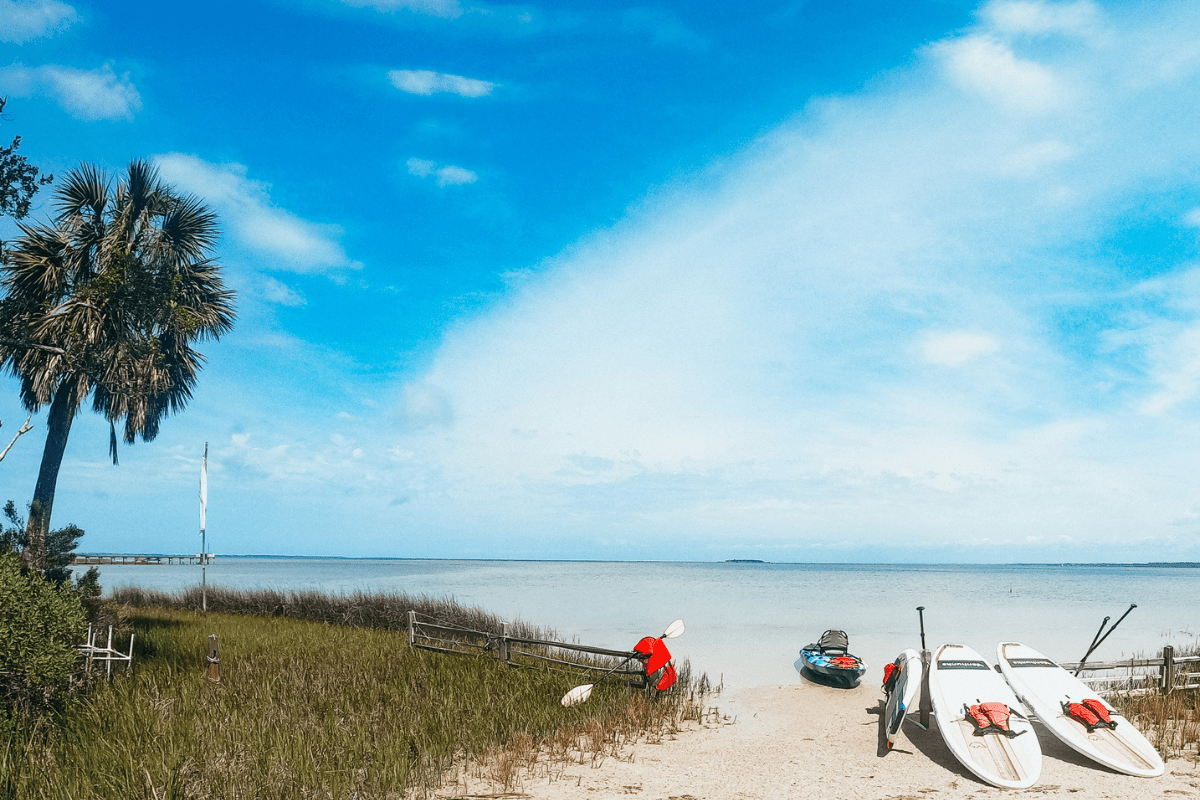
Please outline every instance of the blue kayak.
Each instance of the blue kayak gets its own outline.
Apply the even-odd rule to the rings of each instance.
[[[867,670],[866,662],[848,652],[848,638],[844,631],[827,630],[816,643],[807,645],[799,651],[805,669],[820,682],[842,688],[851,688],[857,685]]]

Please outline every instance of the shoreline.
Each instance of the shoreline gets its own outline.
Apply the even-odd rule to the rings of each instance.
[[[880,716],[882,692],[873,684],[846,691],[805,683],[797,685],[747,688],[725,691],[710,703],[720,714],[661,738],[641,740],[597,764],[541,765],[504,788],[488,778],[487,767],[443,787],[433,796],[441,800],[482,796],[560,800],[637,797],[653,800],[771,800],[778,798],[859,797],[898,800],[956,800],[1018,792],[995,788],[976,779],[952,755],[935,728],[924,731],[910,714],[892,752],[885,749]],[[1200,766],[1192,759],[1170,758],[1165,775],[1149,779],[1117,774],[1082,757],[1035,724],[1044,757],[1040,781],[1022,793],[1087,800],[1191,796],[1200,795]]]

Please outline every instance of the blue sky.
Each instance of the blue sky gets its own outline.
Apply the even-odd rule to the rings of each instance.
[[[205,198],[223,219],[222,263],[239,296],[237,330],[204,350],[209,359],[192,403],[151,442],[122,448],[119,468],[106,462],[107,426],[91,411],[76,420],[59,482],[54,521],[84,527],[86,551],[195,552],[199,458],[210,443],[208,534],[216,552],[434,557],[831,561],[1200,561],[1200,95],[1200,8],[1189,2],[715,3],[484,5],[453,1],[331,0],[181,6],[0,1],[0,94],[10,97],[0,134],[23,137],[22,153],[55,174],[87,160],[117,172],[132,158],[151,157],[175,186]],[[29,501],[45,432],[41,415],[0,466],[0,497]],[[5,445],[24,418],[12,378],[0,379],[0,436]],[[33,218],[45,218],[51,194],[43,192]]]

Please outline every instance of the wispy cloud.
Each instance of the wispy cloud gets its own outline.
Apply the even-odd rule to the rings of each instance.
[[[273,204],[270,198],[270,185],[251,179],[245,166],[235,163],[215,164],[189,154],[171,153],[155,156],[154,160],[164,177],[182,189],[200,196],[218,211],[223,225],[237,244],[261,256],[259,262],[263,268],[303,273],[335,274],[361,268],[361,264],[350,259],[338,240],[342,232],[338,226],[311,222]],[[291,294],[276,291],[278,302],[290,302],[296,299]]]
[[[450,165],[439,166],[436,162],[417,158],[410,158],[406,163],[409,174],[422,178],[434,178],[439,186],[451,186],[475,183],[478,179],[478,175],[474,172],[461,167]]]
[[[1084,35],[1094,32],[1101,23],[1102,14],[1096,3],[1086,0],[1058,3],[1035,0],[999,0],[983,5],[980,16],[991,27],[1000,33],[1037,35],[1058,34]]]
[[[406,11],[411,13],[453,19],[460,17],[463,13],[462,5],[457,0],[339,0],[345,5],[356,8],[369,8],[380,12],[391,13]]]
[[[424,70],[392,70],[387,73],[388,78],[396,88],[408,93],[420,95],[430,95],[440,93],[446,93],[473,98],[490,95],[496,84],[481,80],[468,78],[461,76]]]
[[[43,95],[52,98],[66,111],[74,117],[85,120],[132,120],[135,113],[143,108],[141,98],[128,73],[118,75],[108,64],[97,69],[85,70],[58,65],[45,65],[33,68],[14,64],[0,69],[0,82],[9,94],[20,97]]]
[[[924,359],[929,363],[943,366],[954,367],[962,366],[982,356],[989,355],[999,350],[999,344],[994,337],[984,334],[960,331],[947,333],[930,334],[922,343],[921,348]]]
[[[1050,70],[1032,60],[1017,57],[1009,45],[990,36],[980,35],[940,43],[935,49],[943,56],[950,76],[958,85],[975,94],[1012,109],[1034,111],[1043,111],[1056,105],[1061,98],[1062,93],[1057,80]]]
[[[68,27],[78,19],[77,14],[72,6],[53,0],[32,0],[28,2],[20,2],[16,0],[0,0],[0,41],[19,44],[55,33]]]
[[[1196,48],[1200,8],[1175,3],[1154,19],[1089,4],[994,3],[984,7],[978,25],[918,51],[915,63],[856,95],[819,100],[704,180],[582,243],[513,289],[501,305],[450,330],[430,367],[398,396],[400,450],[417,455],[406,467],[425,478],[401,509],[406,519],[520,532],[570,528],[598,545],[627,530],[651,535],[664,551],[754,542],[788,551],[821,538],[883,543],[898,535],[929,545],[972,535],[1025,553],[1039,541],[1177,535],[1170,522],[1195,511],[1194,487],[1161,474],[1191,463],[1194,441],[1180,442],[1175,420],[1196,428],[1200,372],[1200,281],[1176,282],[1158,295],[1137,291],[1112,243],[1136,228],[1129,215],[1152,192],[1165,220],[1192,221],[1198,204],[1188,177],[1200,156],[1200,64],[1178,57]],[[432,178],[438,165],[413,159],[410,172]],[[1143,454],[1153,451],[1160,469],[1141,470]]]

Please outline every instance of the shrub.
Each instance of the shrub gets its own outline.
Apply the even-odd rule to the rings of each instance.
[[[0,555],[0,702],[10,711],[36,710],[48,707],[64,697],[70,685],[71,676],[79,660],[77,647],[84,637],[85,612],[79,597],[64,587],[50,583],[35,573],[22,568],[19,557],[12,552]]]

